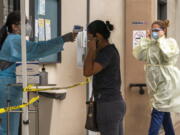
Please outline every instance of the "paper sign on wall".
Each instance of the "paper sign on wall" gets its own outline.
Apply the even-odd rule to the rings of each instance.
[[[35,19],[35,37],[38,38],[39,34],[38,36],[39,30],[39,26],[38,19]]]
[[[51,38],[51,20],[47,19],[45,19],[45,26],[46,36],[46,40],[50,40]]]
[[[38,20],[39,32],[39,41],[44,41],[45,39],[45,23],[44,19],[40,19]]]
[[[133,47],[137,45],[141,38],[147,37],[146,36],[146,30],[134,30],[133,33]]]
[[[45,15],[45,0],[39,0],[38,6],[39,4],[38,8],[38,11],[39,15]]]

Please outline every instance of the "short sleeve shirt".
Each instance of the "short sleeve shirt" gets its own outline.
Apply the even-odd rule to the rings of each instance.
[[[121,83],[120,66],[120,57],[118,51],[115,46],[116,45],[110,44],[112,45],[108,45],[99,51],[95,59],[95,63],[96,62],[103,66],[103,70],[98,73],[94,75],[93,80],[93,88],[94,92],[95,100],[104,101],[104,102],[108,101],[112,101],[117,100],[122,98],[120,90]]]

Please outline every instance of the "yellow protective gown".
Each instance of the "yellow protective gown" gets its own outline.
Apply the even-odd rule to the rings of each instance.
[[[146,38],[142,38],[139,43],[139,44],[134,47],[133,50],[133,54],[135,58],[146,63],[145,67],[146,75],[146,81],[151,100],[152,104],[152,106],[156,109],[160,111],[167,112],[180,112],[180,71],[175,65],[177,61],[177,59],[179,55],[179,49],[176,40],[172,38],[168,38],[162,37],[157,40],[157,41],[150,39]]]

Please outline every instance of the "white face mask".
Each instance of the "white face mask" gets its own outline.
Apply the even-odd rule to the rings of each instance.
[[[26,25],[26,36],[30,36],[32,33],[32,28],[30,24],[28,22]]]

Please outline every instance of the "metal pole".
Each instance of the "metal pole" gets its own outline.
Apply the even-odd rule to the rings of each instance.
[[[12,134],[10,132],[10,112],[8,110],[7,115],[7,135],[8,135]],[[7,99],[7,107],[10,107],[10,101],[11,103],[10,96],[10,87],[12,86],[7,85],[8,98]]]
[[[10,112],[7,112],[7,135],[10,135]],[[7,101],[7,105],[9,108],[10,104],[10,99],[8,99]]]
[[[87,19],[86,17],[87,21],[86,19],[87,26],[89,24],[90,20],[90,0],[87,0]]]
[[[36,102],[38,103],[34,103],[35,105],[36,110],[35,108],[36,112],[36,115],[35,113],[36,118],[36,122],[35,123],[37,131],[36,129],[36,135],[39,135],[39,101]]]
[[[26,56],[26,41],[25,34],[26,36],[25,31],[25,21],[26,17],[25,12],[25,0],[21,0],[20,2],[21,12],[21,45],[22,53],[21,51],[22,57],[22,72],[23,84],[23,88],[27,87],[27,73]],[[26,108],[23,108],[22,119],[22,135],[29,135],[29,120],[28,107],[24,107]],[[23,92],[23,103],[27,103],[28,101],[28,99],[27,92]]]
[[[86,5],[87,9],[86,14],[87,12],[86,17],[86,25],[87,27],[90,21],[90,0],[87,0],[87,7]],[[91,88],[92,84],[91,85],[90,83],[86,85],[87,90],[85,91],[87,92],[86,97],[87,101],[88,101],[91,94],[90,94],[92,90],[92,86]],[[87,133],[85,134],[90,135],[90,133],[87,129]],[[87,49],[86,52],[87,54]]]

